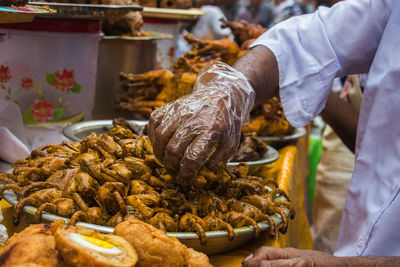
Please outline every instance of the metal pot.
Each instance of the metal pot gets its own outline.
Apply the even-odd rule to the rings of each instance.
[[[156,63],[157,40],[154,38],[150,38],[114,36],[107,36],[100,40],[97,73],[95,99],[95,103],[92,112],[92,119],[111,119],[118,117],[135,118],[134,114],[116,111],[115,106],[116,95],[121,91],[121,85],[118,74],[122,71],[128,73],[141,73],[155,69]]]

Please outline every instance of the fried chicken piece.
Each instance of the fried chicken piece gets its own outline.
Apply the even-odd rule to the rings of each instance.
[[[144,31],[140,30],[143,24],[143,19],[141,13],[137,11],[131,11],[120,17],[114,18],[108,18],[103,25],[103,30],[106,35],[118,35],[139,36],[151,36],[151,34]]]
[[[124,237],[137,251],[139,258],[137,265],[138,267],[143,266],[211,266],[206,255],[188,248],[182,244],[175,238],[167,235],[162,231],[148,224],[136,219],[132,219],[121,223],[115,227],[114,234]]]
[[[40,266],[53,267],[59,266],[58,251],[57,253],[55,240],[47,225],[41,224],[34,224],[26,228],[21,232],[12,236],[7,242],[5,246],[0,253],[0,265],[4,267],[13,266]]]
[[[247,40],[251,39],[255,39],[262,35],[266,30],[267,32],[267,28],[262,27],[260,24],[256,24],[250,23],[244,20],[242,20],[239,22],[232,22],[221,19],[223,23],[221,27],[224,28],[229,27],[235,37],[235,41],[240,45],[244,43]]]
[[[109,267],[113,266],[124,267],[128,267],[135,266],[138,259],[138,256],[132,246],[122,237],[110,234],[100,234],[99,232],[82,227],[66,226],[58,222],[52,224],[51,230],[53,231],[57,249],[63,259],[66,266],[83,267],[89,266],[98,267]]]
[[[235,153],[233,159],[231,160],[237,162],[250,161],[254,161],[260,159],[261,155],[268,151],[268,145],[264,143],[260,140],[257,138],[257,134],[258,133],[255,132],[251,133],[243,133],[241,136],[241,141],[239,147]]]
[[[240,50],[237,44],[233,41],[228,38],[217,40],[203,40],[195,38],[193,34],[188,34],[184,36],[184,37],[187,42],[193,46],[193,50],[199,55],[204,56],[210,54],[210,53],[218,55],[221,57],[222,61],[229,65],[231,65],[238,59],[238,55]]]

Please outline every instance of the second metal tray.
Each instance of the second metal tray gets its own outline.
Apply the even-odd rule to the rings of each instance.
[[[44,6],[48,6],[53,9],[57,11],[57,13],[50,16],[52,17],[74,19],[95,19],[108,18],[119,17],[123,15],[129,11],[141,11],[144,9],[138,5],[115,5],[93,4],[84,4],[64,3],[42,2],[30,2],[29,5]],[[51,15],[49,15],[42,15],[48,17]]]

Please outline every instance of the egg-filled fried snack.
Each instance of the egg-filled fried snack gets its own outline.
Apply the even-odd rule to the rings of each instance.
[[[48,226],[43,224],[38,224],[36,225],[32,225],[26,228],[18,234],[14,234],[7,242],[4,248],[1,249],[0,254],[0,266],[6,267],[11,266],[38,266],[55,267],[59,265],[58,253],[56,249],[55,240],[51,233]]]
[[[136,252],[132,246],[123,238],[112,234],[101,234],[96,231],[91,230],[81,227],[58,225],[54,231],[57,249],[67,266],[85,266],[83,267],[92,266],[100,267],[111,266],[125,267],[135,266],[138,259]]]

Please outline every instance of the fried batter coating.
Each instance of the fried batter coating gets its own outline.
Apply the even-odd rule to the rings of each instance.
[[[137,251],[139,258],[137,265],[138,267],[143,266],[211,266],[206,255],[188,248],[181,243],[175,238],[167,235],[162,231],[157,229],[150,225],[136,219],[125,221],[117,225],[114,230],[114,234],[124,237]]]
[[[35,224],[37,225],[32,225],[26,228],[18,234],[14,234],[7,242],[5,246],[0,253],[0,266],[6,267],[11,266],[40,266],[53,267],[59,266],[58,252],[57,252],[54,238],[49,230],[49,227],[43,224]]]
[[[81,227],[66,226],[62,224],[59,224],[51,228],[55,236],[56,247],[64,261],[66,266],[83,267],[91,266],[96,267],[112,267],[110,266],[126,267],[135,266],[138,259],[138,256],[132,247],[124,238],[110,234],[101,234],[96,231]],[[89,247],[86,243],[95,247],[95,248]],[[91,242],[86,240],[95,240]]]

